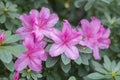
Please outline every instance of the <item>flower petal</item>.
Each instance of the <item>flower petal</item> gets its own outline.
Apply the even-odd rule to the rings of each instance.
[[[60,43],[61,41],[60,36],[61,32],[59,30],[55,29],[53,29],[53,30],[50,34],[50,39],[51,39],[56,43]]]
[[[52,57],[57,56],[63,53],[64,51],[64,46],[63,46],[59,44],[53,44],[50,49],[49,52],[49,53]]]
[[[28,63],[29,62],[27,57],[25,56],[27,55],[23,55],[17,59],[14,65],[15,70],[19,72],[23,70],[23,69],[27,67]]]
[[[30,60],[28,65],[31,70],[36,71],[37,71],[37,72],[42,70],[42,62],[39,58],[35,57],[32,57],[31,60]]]
[[[110,34],[110,32],[111,32],[109,28],[105,31],[105,32],[102,37],[104,38],[108,38]]]
[[[106,38],[107,39],[103,39],[99,40],[98,45],[99,48],[101,49],[105,49],[109,48],[110,43],[111,43],[110,39]]]
[[[68,34],[71,35],[72,33],[72,28],[70,24],[67,20],[64,20],[62,31],[62,33]]]
[[[65,50],[65,55],[69,58],[75,60],[79,57],[79,53],[77,48],[74,46],[69,46],[71,47],[66,47]]]
[[[48,8],[42,7],[42,8],[39,14],[39,18],[44,19],[48,19],[50,15],[50,10]]]
[[[41,41],[44,37],[43,31],[38,29],[37,29],[33,32],[35,35],[35,39],[36,37],[37,41]]]
[[[29,49],[33,49],[34,48],[34,44],[33,39],[32,37],[27,38],[29,37],[25,38],[24,42],[23,40],[23,45],[27,47]]]
[[[99,53],[99,48],[97,47],[95,47],[91,50],[93,50],[93,56],[95,59],[96,60],[100,60],[101,59]]]
[[[31,27],[30,19],[28,15],[24,14],[23,13],[20,17],[21,20],[24,27]]]
[[[91,24],[92,30],[93,28],[94,33],[97,33],[99,31],[101,24],[100,20],[95,17],[91,17],[92,20],[90,24]]]
[[[38,17],[39,12],[37,10],[33,9],[30,11],[30,15],[32,15],[34,17]]]
[[[83,19],[79,22],[81,23],[83,32],[85,32],[86,28],[89,27],[90,23],[89,22],[87,19]]]
[[[59,19],[57,15],[58,14],[51,14],[48,20],[46,27],[49,28],[50,26],[50,28],[54,26],[58,21]]]
[[[51,35],[52,30],[42,30],[42,33],[48,38],[50,38],[50,33]]]

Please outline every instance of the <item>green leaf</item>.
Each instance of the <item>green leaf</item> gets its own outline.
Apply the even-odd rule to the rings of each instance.
[[[103,79],[104,77],[105,76],[99,73],[95,72],[96,73],[92,73],[87,76],[88,78],[95,79]]]
[[[119,62],[116,67],[115,67],[113,71],[116,72],[118,72],[120,69],[120,62]]]
[[[13,78],[15,74],[14,73],[10,73],[9,78],[9,80],[13,80]]]
[[[0,48],[0,59],[5,63],[10,63],[12,61],[12,57],[11,53],[3,48]]]
[[[51,76],[53,75],[48,74],[50,75],[47,75],[47,80],[53,80],[55,79]]]
[[[9,15],[12,19],[19,18],[19,14],[18,13],[8,12]]]
[[[14,5],[9,6],[8,9],[13,12],[16,12],[17,11],[17,7],[16,9],[17,5],[14,4]]]
[[[88,73],[87,69],[86,68],[86,67],[81,65],[81,66],[78,67],[78,75],[81,77],[86,76]]]
[[[10,46],[5,46],[4,48],[10,52],[12,52],[10,53],[17,57],[21,55],[22,53],[22,52],[26,51],[26,48],[22,45],[14,45]]]
[[[10,2],[6,2],[6,7],[8,7],[12,5],[12,3]]]
[[[43,77],[42,74],[37,74],[38,79],[39,78],[42,78]]]
[[[0,5],[1,10],[3,7],[4,9],[4,4],[1,0]]]
[[[66,73],[68,73],[71,68],[71,63],[70,63],[66,65],[62,62],[61,61],[61,66],[62,70]]]
[[[11,35],[11,31],[6,31],[5,34],[5,38],[9,37]]]
[[[82,6],[82,4],[86,1],[84,0],[76,0],[74,3],[75,7],[78,8]]]
[[[85,76],[84,78],[83,76],[84,80],[94,80],[92,79],[91,79]]]
[[[120,76],[115,76],[115,80],[120,80]]]
[[[31,74],[31,76],[34,80],[38,80],[38,78],[42,78],[42,75],[39,73],[33,72],[29,73]]]
[[[82,60],[82,64],[86,65],[90,65],[89,64],[88,60],[90,59],[90,55],[86,55],[82,54],[80,55]]]
[[[93,60],[91,61],[93,65],[93,66],[97,68],[102,67],[102,65],[97,62]]]
[[[103,76],[105,77],[103,78],[107,79],[111,79],[113,77],[111,75],[107,74]]]
[[[5,76],[4,78],[0,78],[0,80],[8,80]]]
[[[12,53],[12,54],[17,57],[21,55],[23,52],[27,50],[23,45],[17,45],[12,47],[11,46],[11,50],[15,51]]]
[[[22,77],[26,77],[28,73],[27,74],[26,70],[22,70],[24,71],[21,71],[21,75]]]
[[[86,11],[90,9],[93,5],[95,1],[96,0],[88,0],[88,1],[84,8],[85,10]]]
[[[0,18],[0,23],[5,23],[6,19],[6,16],[4,15],[3,14]]]
[[[33,73],[31,73],[31,77],[35,80],[38,80],[37,77],[38,76]]]
[[[71,76],[71,78],[70,76],[68,80],[75,80],[77,79],[73,76]]]
[[[104,74],[108,74],[108,73],[104,68],[100,67],[96,67],[95,70],[99,72]]]
[[[115,61],[113,60],[111,63],[111,69],[113,73],[116,66],[117,66]]]
[[[104,2],[108,4],[109,4],[114,0],[101,0]]]
[[[9,30],[13,31],[14,29],[14,24],[10,22],[12,21],[8,20],[5,22],[5,27]]]
[[[27,76],[27,80],[30,80],[31,77],[30,74],[27,74],[26,78]]]
[[[10,36],[6,38],[4,43],[11,43],[16,42],[21,39],[20,35],[15,34],[15,35]]]
[[[57,63],[58,59],[59,58],[48,57],[48,59],[46,61],[46,67],[48,68],[52,67]]]
[[[106,69],[109,71],[111,71],[111,63],[110,59],[106,56],[104,56],[104,64],[103,65],[105,68]]]
[[[9,63],[4,63],[5,67],[10,71],[13,72],[14,70],[14,63],[12,61]]]
[[[76,62],[79,66],[82,62],[82,60],[80,56],[76,61],[75,59],[75,64]]]
[[[63,54],[61,56],[62,61],[64,64],[65,65],[69,64],[71,60],[68,58]]]

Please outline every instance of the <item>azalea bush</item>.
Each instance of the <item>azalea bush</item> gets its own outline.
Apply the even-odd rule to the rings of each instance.
[[[120,49],[120,38],[119,40],[120,34],[120,12],[119,14],[120,8],[120,0],[31,0],[27,1],[23,0],[1,0],[0,3],[0,65],[0,80],[120,80],[120,53],[119,55]]]

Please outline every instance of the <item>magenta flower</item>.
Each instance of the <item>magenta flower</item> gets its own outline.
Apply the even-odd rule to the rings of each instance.
[[[24,43],[23,41],[24,47],[25,45],[28,50],[24,52],[23,52],[22,56],[18,57],[17,61],[16,61],[14,66],[16,71],[18,71],[18,72],[22,70],[28,66],[31,70],[36,71],[40,71],[42,68],[42,61],[45,61],[47,59],[47,55],[45,53],[44,49],[43,49],[45,45],[45,41],[44,43],[43,41],[38,43],[39,42],[35,43],[32,38],[25,38],[25,39]]]
[[[64,53],[67,57],[74,60],[78,58],[79,57],[79,53],[77,47],[74,45],[78,44],[81,39],[81,35],[79,35],[77,31],[74,29],[72,29],[72,28],[68,21],[66,20],[64,20],[62,31],[62,32],[56,29],[53,30],[53,33],[51,33],[51,39],[55,42],[51,47],[49,51],[49,53],[52,57],[57,56]]]
[[[109,48],[110,42],[109,36],[110,34],[110,29],[109,28],[107,29],[104,28],[99,19],[98,19],[94,17],[90,18],[93,20],[89,23],[89,21],[85,19],[81,20],[82,28],[81,30],[80,28],[80,33],[81,33],[83,37],[83,41],[80,41],[79,45],[80,44],[84,46],[86,46],[92,49],[93,51],[93,55],[95,59],[100,59],[99,53],[99,49],[104,49]]]
[[[29,15],[24,14],[20,16],[20,18],[22,22],[23,27],[19,28],[17,31],[17,33],[23,35],[23,38],[27,36],[31,36],[31,34],[35,34],[36,38],[39,38],[40,40],[43,39],[44,35],[45,36],[49,37],[49,33],[53,28],[53,26],[57,23],[59,19],[57,15],[55,14],[50,14],[50,10],[47,8],[43,7],[39,13],[37,10],[31,10]]]
[[[3,33],[0,35],[0,43],[1,45],[4,41],[5,37],[5,32],[1,32]]]
[[[19,78],[19,72],[16,72],[14,76],[14,80],[18,80]]]

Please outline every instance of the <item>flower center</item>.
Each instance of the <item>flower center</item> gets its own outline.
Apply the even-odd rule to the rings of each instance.
[[[113,77],[117,76],[116,75],[116,74],[117,73],[113,72],[108,73]]]
[[[45,27],[43,26],[47,24],[47,19],[43,19],[45,20],[40,20],[38,24],[39,29],[43,29]]]
[[[68,36],[66,35],[64,35],[62,39],[63,43],[63,44],[67,44],[69,41]]]

